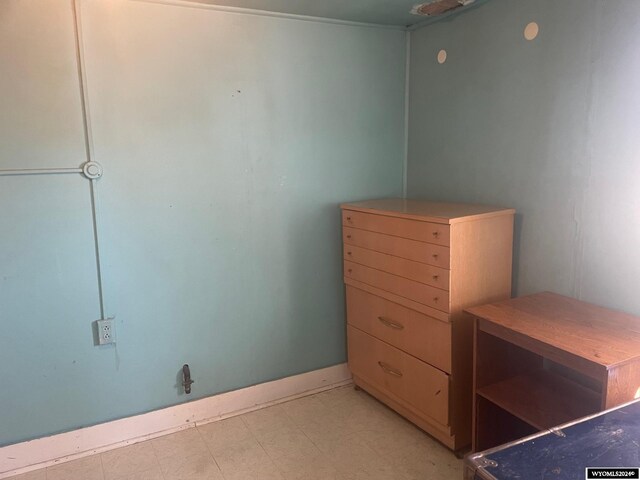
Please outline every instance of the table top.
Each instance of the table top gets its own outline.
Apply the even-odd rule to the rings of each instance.
[[[341,204],[341,209],[360,211],[367,213],[386,214],[401,218],[447,224],[452,224],[465,221],[469,221],[501,215],[513,215],[516,211],[511,208],[505,208],[485,205],[437,202],[396,198],[389,198]]]
[[[476,472],[476,479],[513,480],[517,479],[566,480],[585,479],[585,467],[640,467],[640,399],[628,404],[539,433],[511,443],[482,452],[470,455],[465,460],[465,464]]]
[[[566,352],[606,368],[640,360],[640,317],[601,307],[568,297],[549,292],[541,293],[475,307],[465,310],[470,314],[484,321],[491,323],[493,328],[509,330],[530,338],[553,349]]]

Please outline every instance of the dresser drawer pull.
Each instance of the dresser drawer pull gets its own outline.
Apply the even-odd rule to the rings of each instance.
[[[433,275],[432,278],[434,281],[438,281],[439,277],[439,275]]]
[[[437,239],[439,236],[439,232],[435,231],[433,232],[432,233],[433,237]]]
[[[431,256],[435,259],[437,259],[438,258],[438,254],[434,254]]]
[[[351,218],[352,217],[348,216],[346,218],[347,221],[351,222]]]
[[[353,237],[350,235],[351,234],[347,235],[347,239],[351,239]]]
[[[386,326],[397,330],[403,330],[404,328],[405,327],[401,324],[393,321],[379,315],[378,320]]]
[[[439,299],[439,297],[434,297],[433,299],[434,303],[438,303]]]
[[[347,255],[352,256],[352,252],[350,250],[349,252],[348,250]]]
[[[402,372],[391,367],[387,364],[385,362],[379,361],[378,364],[382,369],[384,372],[388,374],[399,378],[403,376]]]

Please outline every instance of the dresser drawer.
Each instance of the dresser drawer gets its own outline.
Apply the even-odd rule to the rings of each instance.
[[[343,238],[345,245],[351,245],[419,262],[428,264],[446,269],[449,269],[449,258],[450,252],[448,247],[441,246],[389,235],[382,234],[348,227],[343,227]]]
[[[343,226],[356,228],[374,232],[382,233],[435,244],[445,246],[449,246],[450,233],[449,232],[449,225],[412,220],[381,215],[371,214],[347,210],[343,210]]]
[[[346,286],[347,300],[347,320],[349,324],[426,362],[446,372],[451,374],[451,324],[430,317],[354,287]]]
[[[434,266],[362,248],[351,245],[345,245],[344,252],[344,259],[356,263],[380,270],[436,287],[445,290],[449,290],[449,270]]]
[[[447,291],[439,289],[394,275],[368,267],[351,262],[345,260],[344,265],[344,275],[349,278],[423,304],[444,312],[449,312],[449,295]]]
[[[402,400],[442,425],[448,425],[449,376],[435,368],[367,334],[352,326],[348,326],[348,338],[349,366],[352,372],[381,390]]]

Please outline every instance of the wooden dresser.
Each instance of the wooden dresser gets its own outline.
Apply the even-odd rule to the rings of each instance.
[[[473,325],[471,317],[463,312],[466,307],[509,298],[511,291],[513,227],[514,210],[476,205],[437,203],[398,199],[384,199],[342,205],[344,273],[347,301],[347,327],[349,364],[356,385],[364,389],[454,450],[467,446],[471,440],[472,364]]]

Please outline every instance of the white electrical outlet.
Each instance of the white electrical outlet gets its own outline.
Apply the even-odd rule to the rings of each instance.
[[[114,319],[110,318],[112,319],[97,320],[98,336],[98,341],[99,345],[111,344],[115,343],[115,324]]]

